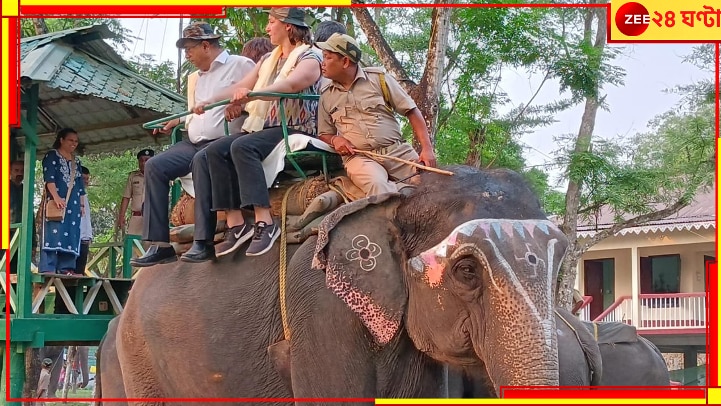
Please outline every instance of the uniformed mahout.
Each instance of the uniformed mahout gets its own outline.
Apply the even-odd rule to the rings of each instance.
[[[436,159],[423,116],[412,99],[391,75],[386,75],[381,68],[363,68],[358,65],[361,58],[361,51],[357,43],[352,37],[342,34],[333,34],[327,41],[315,43],[323,52],[322,75],[332,81],[321,90],[318,118],[319,138],[332,146],[343,158],[344,167],[349,177],[367,196],[397,191],[405,186],[401,181],[415,175],[414,167],[397,161],[360,155],[356,151],[367,151],[411,161],[419,161],[428,166],[436,167]],[[409,143],[404,142],[394,112],[407,117],[416,139],[421,146],[420,157]]]
[[[130,235],[142,235],[143,218],[142,215],[145,192],[145,180],[144,175],[146,162],[156,154],[153,149],[143,149],[137,153],[138,169],[129,173],[125,188],[123,193],[117,220],[117,228],[123,231]],[[126,215],[128,207],[130,207],[131,215],[129,221],[126,222]]]

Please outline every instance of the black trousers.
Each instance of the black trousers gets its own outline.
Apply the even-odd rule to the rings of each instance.
[[[89,249],[91,241],[89,240],[82,240],[79,249],[79,255],[76,260],[76,264],[75,271],[76,274],[84,274],[87,263],[88,253],[89,255]]]
[[[230,146],[230,156],[237,180],[239,193],[226,193],[223,197],[223,190],[214,190],[214,196],[218,195],[218,200],[214,202],[214,209],[223,210],[236,209],[253,206],[270,208],[269,194],[264,171],[262,167],[262,162],[283,139],[282,126],[267,128],[258,132],[236,137]],[[299,131],[293,130],[294,134]]]
[[[194,144],[185,139],[147,161],[145,168],[145,199],[143,207],[143,240],[162,242],[169,242],[169,200],[170,182],[191,172],[195,155],[209,145],[212,141],[204,141]],[[194,181],[195,197],[195,205],[196,217],[198,212],[210,214],[211,196],[208,183]],[[213,239],[215,225],[211,230],[202,227],[210,223],[209,219],[195,226],[195,234],[208,237],[203,239]],[[206,209],[198,210],[198,205]]]
[[[248,133],[239,133],[216,140],[203,150],[205,156],[200,163],[196,177],[196,168],[194,165],[193,176],[195,184],[195,179],[199,179],[198,182],[204,182],[211,187],[212,203],[211,207],[213,211],[222,210],[240,207],[234,203],[239,202],[240,191],[236,173],[230,153],[231,146],[234,141]],[[196,223],[199,221],[196,208],[196,214],[195,219]]]

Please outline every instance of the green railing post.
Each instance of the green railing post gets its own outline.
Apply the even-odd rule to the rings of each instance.
[[[23,397],[23,389],[25,381],[25,357],[23,344],[18,343],[11,343],[10,348],[10,353],[6,354],[10,359],[10,371],[9,398],[14,399],[18,399]],[[7,406],[22,406],[22,402],[7,402]],[[3,387],[5,387],[5,381],[3,381]]]
[[[22,128],[26,136],[25,144],[23,196],[21,238],[19,249],[17,274],[18,278],[16,291],[18,298],[16,317],[21,318],[29,318],[32,314],[32,292],[30,266],[31,265],[34,215],[34,195],[36,152],[38,138],[36,133],[39,93],[39,85],[33,84],[29,91],[26,112],[26,118],[22,123]],[[37,245],[42,245],[40,240]],[[37,230],[39,234],[43,230]]]
[[[182,192],[182,188],[179,180],[175,180],[171,189],[171,209],[173,208],[180,198]],[[181,141],[182,141],[181,129],[183,125],[181,124],[173,129],[171,136],[171,141],[173,145]]]
[[[132,277],[132,267],[130,264],[130,259],[132,258],[134,241],[140,239],[142,236],[127,234],[123,241],[123,250],[122,273],[122,277],[128,279]]]

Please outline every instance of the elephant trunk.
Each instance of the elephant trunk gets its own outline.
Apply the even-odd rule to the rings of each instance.
[[[480,359],[485,360],[488,375],[498,395],[502,395],[501,388],[509,386],[559,386],[558,350],[555,326],[553,320],[546,319],[541,321],[520,315],[513,317],[487,318],[482,328],[486,335],[483,339],[472,337],[473,347],[476,354]]]

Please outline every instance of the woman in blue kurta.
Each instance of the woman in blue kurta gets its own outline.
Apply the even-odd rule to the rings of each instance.
[[[58,131],[53,149],[43,157],[42,165],[48,205],[55,205],[60,209],[65,208],[64,218],[60,221],[49,221],[43,217],[43,238],[39,271],[43,273],[58,273],[71,274],[75,272],[80,243],[80,222],[82,213],[84,209],[81,197],[85,194],[82,177],[80,160],[73,155],[78,144],[78,135],[71,127]],[[72,182],[72,189],[67,200],[68,189]],[[70,178],[73,171],[75,175],[74,183]]]

